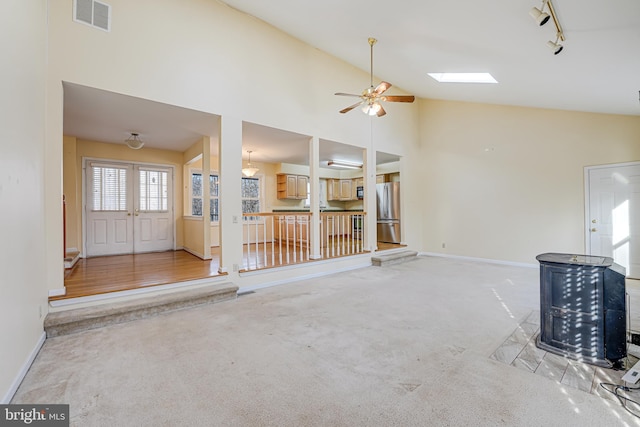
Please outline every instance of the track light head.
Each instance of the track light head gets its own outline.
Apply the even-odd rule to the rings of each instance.
[[[539,9],[535,7],[532,8],[529,13],[530,15],[536,22],[539,26],[542,26],[548,22],[550,18],[550,15],[540,9],[544,8],[544,4],[543,7]]]
[[[554,55],[556,55],[560,53],[563,49],[563,45],[561,44],[556,40],[556,42],[550,41],[547,42],[547,46],[553,51]]]

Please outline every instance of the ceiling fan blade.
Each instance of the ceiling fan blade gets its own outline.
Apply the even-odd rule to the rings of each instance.
[[[339,92],[334,94],[334,95],[343,96],[357,97],[361,97],[361,95],[356,94],[344,93]]]
[[[376,114],[379,117],[383,116],[387,113],[386,112],[382,106],[381,104],[380,107],[380,108]]]
[[[341,112],[343,114],[348,112],[362,104],[362,101],[361,101],[343,109],[344,110],[340,110],[340,114]]]
[[[410,103],[415,101],[415,96],[411,95],[405,96],[401,95],[399,96],[384,96],[383,99],[384,101],[395,102],[408,102]]]
[[[375,89],[374,92],[379,95],[386,91],[387,90],[392,86],[390,83],[382,81]]]

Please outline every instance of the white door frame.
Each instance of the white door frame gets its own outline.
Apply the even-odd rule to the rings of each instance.
[[[616,163],[584,167],[585,205],[584,222],[585,244],[585,254],[591,254],[591,235],[589,217],[590,219],[590,181],[589,179],[590,171],[600,169],[615,168],[629,166],[640,166],[640,161],[633,162]]]
[[[175,214],[176,196],[175,165],[134,161],[87,157],[82,157],[82,206],[81,210],[82,222],[82,250],[81,257],[86,259],[87,249],[86,243],[87,239],[87,201],[86,190],[87,192],[86,171],[87,165],[91,162],[109,163],[119,165],[128,165],[139,166],[156,167],[165,169],[169,169],[172,176],[172,205],[171,209],[173,236],[173,250],[176,250],[176,237]]]

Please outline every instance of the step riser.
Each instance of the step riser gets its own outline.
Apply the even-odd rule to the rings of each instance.
[[[176,310],[225,301],[237,299],[237,286],[225,290],[203,295],[197,295],[193,297],[164,299],[160,298],[156,305],[153,300],[137,304],[130,304],[125,308],[105,309],[103,315],[97,314],[86,315],[87,310],[82,308],[84,315],[73,316],[67,311],[65,317],[58,322],[55,315],[59,313],[51,313],[45,321],[45,330],[47,338],[50,338],[102,327],[141,319]]]
[[[412,251],[406,250],[404,251],[398,252],[376,256],[372,257],[372,266],[384,266],[396,264],[408,261],[417,258],[417,251]]]
[[[407,261],[416,259],[415,255],[411,256],[409,256],[401,258],[397,258],[392,260],[384,261],[375,261],[377,260],[372,261],[372,265],[375,266],[385,266],[402,263]]]

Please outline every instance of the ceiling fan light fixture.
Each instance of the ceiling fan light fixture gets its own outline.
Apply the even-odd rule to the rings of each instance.
[[[246,150],[249,154],[248,162],[246,168],[242,168],[242,174],[247,177],[253,177],[259,170],[258,168],[252,167],[250,158],[252,151],[250,150]]]
[[[141,149],[144,145],[144,143],[140,138],[138,133],[134,133],[132,132],[130,136],[125,141],[125,142],[129,148],[137,150],[137,149]]]
[[[374,102],[369,104],[365,104],[362,109],[363,112],[370,116],[374,116],[377,115],[381,108],[380,104],[376,102]]]

